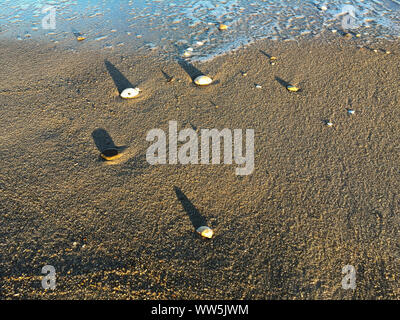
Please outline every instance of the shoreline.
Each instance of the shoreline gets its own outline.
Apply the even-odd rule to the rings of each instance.
[[[262,41],[204,62],[188,63],[214,79],[214,84],[204,88],[193,86],[189,71],[174,60],[166,60],[153,50],[133,53],[55,50],[51,47],[1,44],[0,101],[0,163],[0,210],[4,212],[0,229],[3,256],[0,266],[2,270],[2,299],[398,299],[400,295],[396,279],[399,272],[398,240],[400,203],[398,174],[400,130],[399,90],[400,42],[378,41],[364,49],[356,48],[363,40],[340,39],[331,43],[310,41],[299,43]],[[167,129],[170,120],[178,121],[178,128],[251,128],[255,130],[255,171],[249,176],[235,177],[233,165],[149,165],[145,156],[147,148],[146,133],[153,128]],[[101,162],[94,132],[103,129],[115,146],[125,147],[123,156],[115,162]],[[143,89],[138,99],[124,101],[119,98],[117,85],[112,76],[113,67],[132,84]],[[214,239],[204,240],[196,234],[190,218],[195,211],[216,231]],[[51,292],[41,289],[40,272],[43,265],[54,265],[57,273],[57,289]],[[341,289],[342,268],[348,264],[357,266],[357,290]],[[299,85],[302,91],[290,94],[281,82]],[[354,108],[355,114],[350,117],[345,108]],[[324,120],[333,121],[333,127],[326,127]],[[268,56],[278,57],[273,66]],[[169,83],[164,74],[175,78]],[[389,50],[390,54],[370,49]]]

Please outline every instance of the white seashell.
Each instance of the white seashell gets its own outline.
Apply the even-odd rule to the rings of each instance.
[[[128,99],[136,97],[140,92],[141,90],[138,88],[127,88],[122,91],[120,95],[122,99]]]
[[[329,8],[325,5],[323,5],[319,8],[323,11],[329,10],[327,9]]]
[[[326,121],[326,125],[329,127],[332,127],[333,125],[333,123],[328,121],[327,123]]]
[[[207,226],[203,226],[199,227],[196,231],[203,237],[208,238],[212,238],[212,237],[214,233],[212,229]]]
[[[262,89],[262,86],[258,84],[257,83],[255,87],[258,89]]]
[[[189,50],[186,50],[185,52],[184,50],[183,57],[190,57],[192,53],[193,52]]]
[[[355,112],[353,109],[348,109],[348,114],[352,115],[356,113]]]
[[[211,84],[213,80],[209,77],[204,75],[201,75],[199,76],[194,79],[194,83],[200,86],[207,85]]]

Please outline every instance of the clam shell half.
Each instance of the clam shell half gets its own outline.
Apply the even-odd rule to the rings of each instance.
[[[139,94],[141,90],[138,88],[127,88],[122,91],[120,95],[122,99],[129,99],[134,98]]]
[[[209,77],[204,75],[201,75],[199,76],[194,79],[194,83],[197,85],[202,86],[211,84],[213,80]]]

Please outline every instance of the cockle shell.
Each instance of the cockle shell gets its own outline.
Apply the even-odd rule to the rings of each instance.
[[[196,231],[203,237],[208,238],[212,238],[212,237],[214,233],[212,229],[207,226],[202,226],[198,228],[197,229]]]
[[[102,158],[108,161],[111,161],[120,158],[122,154],[115,148],[111,148],[102,151],[101,156]]]
[[[202,86],[211,84],[213,80],[209,77],[204,75],[201,75],[199,76],[194,79],[194,83],[197,85]]]
[[[228,26],[224,24],[220,24],[218,28],[218,29],[222,31],[222,30],[226,30],[228,27]]]
[[[128,99],[136,97],[140,92],[141,90],[138,88],[127,88],[122,91],[120,95],[122,99]]]
[[[300,89],[297,87],[292,85],[288,85],[287,88],[288,91],[293,92],[298,92]]]

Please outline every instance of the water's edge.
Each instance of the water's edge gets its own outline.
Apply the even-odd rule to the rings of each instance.
[[[0,20],[2,27],[0,31],[0,39],[16,39],[20,41],[29,41],[35,39],[76,48],[80,46],[114,50],[123,47],[131,50],[146,49],[155,49],[167,56],[183,56],[198,60],[208,59],[262,39],[293,41],[322,37],[326,38],[333,34],[342,35],[343,32],[351,32],[367,41],[371,41],[377,38],[398,39],[400,32],[400,2],[391,0],[355,1],[330,1],[329,5],[322,1],[310,0],[304,1],[278,0],[232,0],[218,1],[214,0],[154,1],[130,1],[124,4],[117,1],[54,1],[6,0],[0,6]],[[227,26],[227,30],[219,30],[220,23]]]

